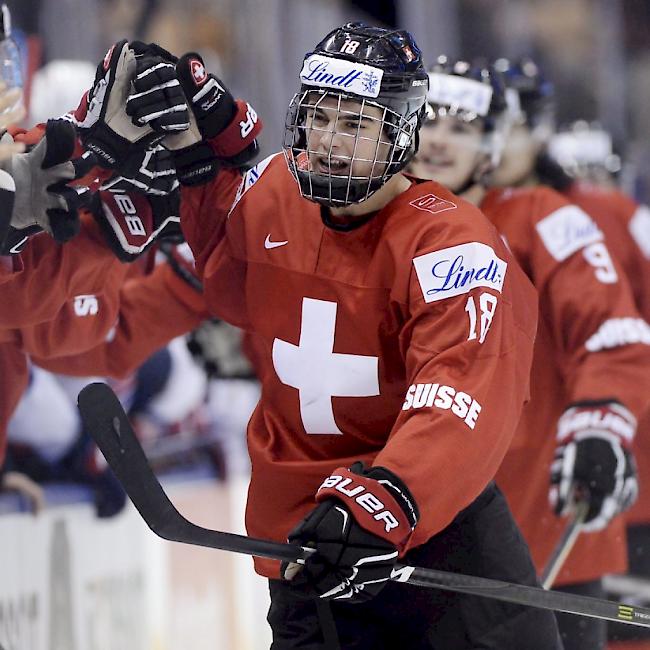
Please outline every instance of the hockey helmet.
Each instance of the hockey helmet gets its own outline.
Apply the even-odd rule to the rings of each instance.
[[[493,166],[497,166],[508,125],[505,89],[501,78],[492,67],[479,63],[472,63],[462,60],[451,60],[442,55],[429,70],[429,89],[427,97],[427,121],[433,121],[441,117],[450,116],[465,122],[481,121],[484,137],[480,148],[490,156]]]
[[[532,130],[537,130],[543,139],[547,139],[554,130],[555,118],[555,91],[552,83],[546,79],[539,67],[532,59],[525,57],[515,61],[503,58],[497,59],[494,63],[494,68],[501,74],[506,87],[506,98],[511,119],[514,123],[525,124]]]
[[[368,26],[363,23],[349,23],[330,32],[304,59],[300,74],[301,88],[290,102],[285,126],[284,151],[288,166],[304,197],[329,207],[342,207],[366,200],[390,178],[405,167],[417,148],[417,133],[424,116],[428,78],[422,62],[420,50],[409,32]],[[362,123],[372,127],[362,129]],[[334,148],[335,138],[340,146]]]
[[[592,180],[604,174],[614,177],[621,171],[622,165],[620,156],[615,152],[611,134],[598,123],[578,120],[557,131],[549,140],[547,150],[550,157],[562,167],[564,171],[572,177]]]

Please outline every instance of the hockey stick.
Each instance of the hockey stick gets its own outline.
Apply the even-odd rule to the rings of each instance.
[[[586,500],[576,502],[573,516],[567,525],[547,564],[544,569],[540,579],[543,588],[548,590],[551,587],[570,553],[581,531],[581,525],[583,524],[590,506]]]
[[[303,563],[312,549],[206,529],[191,523],[176,510],[153,473],[125,413],[113,391],[106,384],[94,383],[84,388],[79,395],[78,406],[86,429],[94,439],[140,514],[154,533],[168,540],[280,560]],[[606,600],[552,591],[490,579],[397,564],[391,576],[393,581],[496,599],[507,602],[646,627],[650,627],[650,609],[629,606]]]

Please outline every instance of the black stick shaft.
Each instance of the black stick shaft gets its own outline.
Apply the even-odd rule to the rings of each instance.
[[[174,507],[150,467],[140,444],[116,396],[106,384],[96,383],[83,388],[78,399],[79,407],[86,430],[91,434],[138,511],[154,533],[168,540],[284,561],[304,561],[313,550],[291,545],[206,529],[189,522]],[[634,607],[614,602],[477,577],[416,567],[397,565],[390,576],[393,581],[496,599],[507,602],[641,626],[650,628],[650,608]]]

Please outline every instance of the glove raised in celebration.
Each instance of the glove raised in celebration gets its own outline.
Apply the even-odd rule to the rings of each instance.
[[[176,80],[170,78],[171,70],[168,66],[156,68],[152,61],[159,61],[160,55],[155,47],[137,43],[131,46],[125,39],[112,46],[98,67],[93,85],[71,118],[85,147],[96,154],[102,166],[109,168],[119,168],[135,151],[147,149],[161,139],[165,133],[188,127],[188,114],[184,96]],[[138,71],[138,61],[142,63],[140,71],[148,81],[143,91],[134,93],[133,87]],[[128,105],[130,114],[126,114]]]
[[[164,137],[163,144],[174,152],[174,159],[180,184],[195,185],[209,181],[215,174],[220,164],[237,166],[245,164],[257,155],[258,147],[256,139],[263,125],[251,105],[239,99],[235,100],[225,84],[214,75],[206,72],[201,56],[195,53],[189,53],[182,56],[176,64],[176,73],[190,108],[190,128],[185,131]],[[138,92],[141,84],[137,79],[133,84]]]
[[[64,242],[76,235],[79,229],[78,210],[90,201],[91,193],[87,186],[69,186],[69,182],[86,175],[97,163],[93,156],[87,153],[79,158],[72,159],[76,145],[75,129],[69,122],[62,120],[51,120],[47,123],[44,137],[29,153],[15,154],[7,163],[10,167],[10,172],[15,184],[14,202],[11,220],[11,226],[15,234],[29,233],[43,229],[60,242]]]
[[[286,562],[282,567],[283,578],[298,583],[319,598],[360,602],[374,597],[390,578],[391,572],[398,558],[404,551],[418,519],[417,506],[406,486],[397,476],[385,468],[375,467],[365,470],[359,461],[349,469],[338,468],[323,483],[316,494],[316,501],[321,503],[289,534],[289,543],[315,547],[316,552],[306,560],[304,566]]]
[[[602,530],[618,514],[629,508],[637,498],[638,492],[635,463],[631,450],[631,446],[636,430],[636,419],[625,407],[615,402],[577,404],[567,409],[558,422],[558,444],[551,470],[550,500],[559,516],[569,512],[575,499],[586,499],[590,507],[581,530],[588,532]]]
[[[100,226],[107,243],[119,259],[125,262],[132,262],[156,242],[166,239],[176,242],[183,241],[179,215],[179,195],[178,191],[166,196],[156,196],[137,193],[129,193],[101,191],[96,194],[90,208],[93,216]]]
[[[154,43],[148,44],[136,41],[129,44],[135,55],[136,63],[133,84],[135,91],[129,95],[126,105],[126,112],[137,126],[151,126],[154,130],[164,134],[187,130],[190,126],[188,110],[185,98],[176,75],[175,64],[177,59],[167,51]]]

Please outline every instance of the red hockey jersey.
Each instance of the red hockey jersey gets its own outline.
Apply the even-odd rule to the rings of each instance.
[[[129,268],[130,279],[124,281],[125,274],[115,274],[107,278],[102,291],[93,294],[85,293],[63,303],[59,313],[51,320],[27,327],[3,330],[0,334],[5,342],[0,345],[0,386],[2,393],[0,412],[0,466],[3,462],[6,425],[27,383],[28,371],[27,358],[46,369],[63,374],[80,376],[95,375],[121,377],[133,371],[154,352],[174,338],[197,327],[207,315],[202,295],[180,278],[165,262],[146,275],[144,265],[136,264],[119,266]],[[58,276],[52,280],[57,280],[65,284],[65,278]],[[92,278],[86,286],[93,287]]]
[[[540,314],[531,381],[531,400],[525,409],[511,448],[498,472],[497,479],[530,546],[536,566],[541,571],[567,523],[553,514],[548,501],[550,466],[556,446],[557,421],[568,405],[582,400],[617,399],[638,416],[646,406],[650,395],[646,370],[650,355],[650,346],[639,342],[644,325],[635,307],[630,288],[619,266],[610,256],[600,230],[586,213],[548,187],[490,190],[480,207],[496,226],[539,292]],[[624,538],[624,518],[618,517],[604,532],[581,535],[557,581],[558,585],[594,580],[606,573],[622,571],[626,569],[626,550]]]
[[[646,322],[650,322],[650,209],[646,206],[640,205],[620,191],[602,188],[582,182],[575,182],[565,194],[570,200],[590,214],[605,236],[608,248],[612,254],[621,264],[632,288],[636,305]],[[650,409],[641,417],[634,447],[638,470],[640,492],[638,500],[626,515],[627,522],[635,524],[650,524]],[[650,327],[646,335],[650,341]]]
[[[207,304],[216,316],[255,333],[262,396],[249,424],[248,437],[253,470],[247,507],[247,527],[250,535],[281,541],[315,504],[314,495],[322,481],[334,468],[360,460],[389,468],[406,481],[418,504],[421,516],[410,545],[419,545],[447,526],[459,511],[469,505],[491,480],[504,455],[527,396],[537,300],[534,291],[494,229],[479,211],[434,182],[414,183],[362,226],[346,233],[323,226],[319,205],[302,198],[281,154],[260,162],[242,178],[234,171],[224,169],[211,184],[182,190],[181,221],[204,283]],[[256,559],[257,572],[277,578],[278,563]]]

